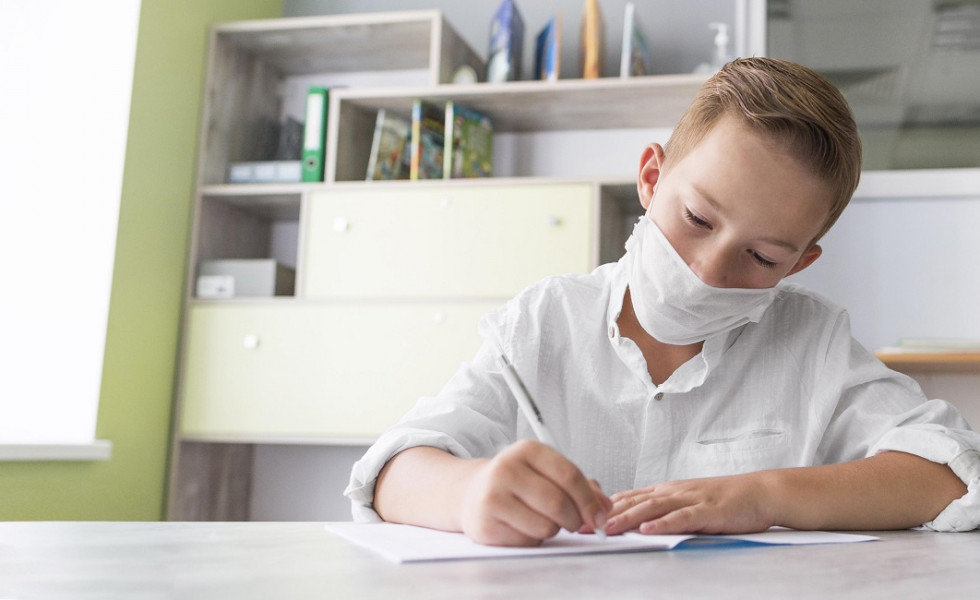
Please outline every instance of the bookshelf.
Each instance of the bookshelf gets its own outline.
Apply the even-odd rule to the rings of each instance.
[[[496,133],[563,132],[672,127],[706,77],[702,75],[457,85],[448,83],[455,68],[466,63],[482,73],[482,58],[467,46],[437,10],[267,20],[216,25],[212,32],[198,155],[198,168],[174,419],[168,519],[246,520],[257,445],[348,445],[369,442],[423,395],[433,394],[478,347],[477,320],[531,283],[549,274],[588,271],[619,256],[640,208],[632,178],[527,176],[456,180],[364,182],[376,111],[381,108],[406,114],[415,98],[441,102],[452,99],[492,115]],[[330,87],[325,181],[317,183],[228,184],[225,177],[232,162],[269,159],[259,153],[268,123],[302,117],[306,88],[312,84]],[[286,296],[212,299],[195,297],[195,285],[201,260],[272,259],[295,270],[295,285]]]

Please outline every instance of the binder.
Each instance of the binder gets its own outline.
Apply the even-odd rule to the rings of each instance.
[[[310,87],[307,94],[306,111],[306,119],[304,128],[302,161],[303,159],[302,182],[322,182],[324,178],[325,136],[328,105],[328,89],[323,87]]]

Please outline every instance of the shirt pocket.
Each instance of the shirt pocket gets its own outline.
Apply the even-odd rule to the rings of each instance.
[[[789,466],[792,459],[788,434],[784,429],[769,427],[758,427],[732,432],[726,432],[716,435],[713,431],[700,436],[697,440],[688,444],[688,459],[682,473],[676,478],[709,477],[731,475]]]

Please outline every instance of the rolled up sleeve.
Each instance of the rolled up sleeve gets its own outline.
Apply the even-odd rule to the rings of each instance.
[[[402,451],[421,446],[438,448],[461,458],[491,457],[513,440],[516,417],[516,403],[508,400],[509,392],[496,365],[495,349],[500,343],[483,330],[485,341],[473,361],[463,364],[437,396],[422,398],[396,425],[384,432],[353,467],[349,484],[344,493],[352,503],[352,514],[355,521],[376,522],[382,520],[373,507],[377,477],[389,460]],[[485,329],[487,325],[484,319],[480,329]]]
[[[936,518],[923,525],[928,529],[939,531],[969,531],[980,528],[980,433],[971,431],[964,422],[961,429],[935,424],[911,424],[898,427],[887,432],[872,449],[872,454],[888,451],[900,451],[916,455],[936,463],[948,465],[967,487],[967,493],[949,504]],[[933,400],[926,404],[934,405],[942,401]]]

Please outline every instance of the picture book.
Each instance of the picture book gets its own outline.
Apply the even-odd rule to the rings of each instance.
[[[598,0],[585,0],[581,24],[581,44],[580,48],[581,58],[582,78],[591,79],[600,77],[604,56],[604,22]]]
[[[651,54],[647,42],[639,25],[634,4],[630,1],[625,8],[621,62],[620,67],[620,78],[626,78],[647,75],[652,73],[652,65]]]
[[[536,38],[535,71],[535,78],[547,81],[555,81],[559,78],[560,70],[561,46],[561,16],[559,14],[551,18],[545,26],[539,33]]]
[[[443,177],[444,163],[443,157],[445,140],[445,118],[443,108],[421,100],[416,100],[413,104],[411,128],[411,150],[410,179],[439,179]]]
[[[379,180],[407,179],[409,175],[408,169],[402,169],[406,162],[403,156],[407,147],[411,129],[409,121],[384,109],[380,109],[377,114],[366,177],[368,181]]]
[[[488,115],[448,100],[445,111],[444,178],[453,178],[488,177],[492,174],[493,144],[493,121]]]
[[[491,22],[487,70],[487,82],[495,83],[520,79],[523,51],[524,25],[522,17],[513,0],[503,0]]]

